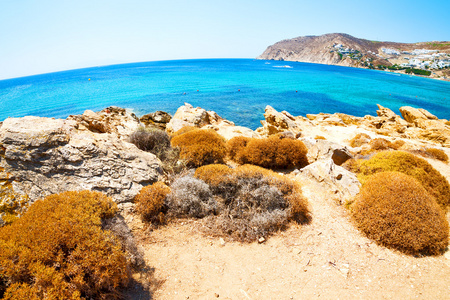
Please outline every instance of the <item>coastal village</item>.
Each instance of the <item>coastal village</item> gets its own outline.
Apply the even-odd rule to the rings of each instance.
[[[422,70],[429,70],[431,76],[432,71],[450,68],[450,53],[442,52],[438,50],[420,49],[415,49],[412,51],[406,51],[390,48],[380,48],[379,54],[369,50],[365,56],[360,51],[345,46],[341,44],[334,44],[330,53],[336,52],[342,58],[348,58],[356,60],[363,60],[365,66],[375,68],[390,70],[394,69],[401,70],[403,69],[414,68]],[[373,58],[370,56],[375,56],[380,59],[386,60],[392,63],[394,67],[388,68],[388,66],[381,65],[375,66],[373,64]]]

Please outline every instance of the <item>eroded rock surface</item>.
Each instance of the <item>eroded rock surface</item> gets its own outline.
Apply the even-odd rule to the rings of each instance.
[[[131,201],[141,188],[157,180],[160,172],[160,161],[152,154],[144,152],[125,140],[127,135],[135,130],[139,125],[139,121],[134,117],[119,109],[117,114],[108,109],[98,113],[88,111],[80,116],[71,116],[67,120],[35,117],[13,118],[6,119],[0,129],[1,160],[0,161],[3,177],[7,176],[15,192],[28,195],[31,201],[56,193],[71,190],[92,190],[104,192],[118,202]]]

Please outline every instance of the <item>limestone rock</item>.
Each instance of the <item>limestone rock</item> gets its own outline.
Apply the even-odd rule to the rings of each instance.
[[[322,192],[331,194],[337,196],[342,204],[343,200],[350,199],[357,195],[359,193],[361,185],[356,176],[356,175],[348,171],[342,167],[335,164],[332,159],[323,159],[315,162],[300,170],[300,172],[295,176],[297,180],[303,181],[307,181],[311,183],[316,184],[318,188],[322,189]]]
[[[212,111],[207,111],[199,107],[195,108],[191,105],[187,103],[183,106],[179,107],[177,111],[166,127],[167,133],[172,133],[177,131],[186,126],[192,126],[201,128],[201,127],[212,124],[216,124],[225,120]],[[227,121],[230,125],[234,125],[234,123]]]
[[[140,122],[147,126],[155,126],[164,129],[166,128],[166,124],[169,123],[172,117],[171,115],[165,112],[161,111],[156,111],[156,112],[148,114],[145,115],[140,118]]]
[[[390,109],[382,106],[378,104],[377,105],[378,106],[377,115],[380,117],[382,117],[386,118],[390,120],[395,120],[398,116]]]
[[[416,120],[423,119],[428,119],[421,111],[415,108],[408,106],[402,106],[404,107],[400,107],[400,111],[403,117],[407,122],[411,123],[415,123]]]
[[[35,117],[13,118],[6,119],[0,129],[0,144],[3,150],[0,156],[0,167],[10,175],[12,185],[15,192],[28,195],[32,202],[47,195],[70,190],[90,190],[101,191],[114,198],[118,202],[131,201],[141,188],[157,180],[161,169],[159,160],[152,154],[141,151],[137,147],[121,138],[123,133],[130,129],[128,122],[138,125],[138,120],[122,111],[123,121],[118,115],[111,117],[107,115],[116,113],[110,110],[97,114],[89,111],[80,116],[73,116],[67,120]],[[106,133],[93,132],[102,127]],[[112,124],[119,124],[120,129],[114,129]]]
[[[324,140],[318,140],[315,144],[309,147],[307,155],[309,163],[312,163],[318,160],[323,159],[332,159],[335,164],[339,166],[349,159],[354,157],[345,146],[340,145],[336,143]]]
[[[428,119],[433,120],[438,120],[438,117],[432,114],[428,111],[422,108],[417,109]]]
[[[125,139],[140,127],[141,123],[135,114],[129,112],[125,109],[113,106],[111,106],[99,112],[94,112],[90,110],[86,110],[82,115],[72,115],[67,118],[67,120],[74,120],[77,124],[77,129],[91,131],[97,133],[115,133],[119,137]]]
[[[267,105],[265,109],[264,118],[265,116],[265,121],[261,121],[265,132],[268,135],[270,135],[285,131],[292,131],[293,133],[297,133],[301,131],[301,129],[297,123],[295,122],[295,118],[291,115],[289,113],[276,111],[273,107]]]

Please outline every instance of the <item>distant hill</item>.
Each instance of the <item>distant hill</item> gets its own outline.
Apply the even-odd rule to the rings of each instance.
[[[270,46],[257,59],[272,60],[292,61],[316,63],[368,68],[379,69],[389,69],[400,72],[411,72],[412,69],[416,74],[437,77],[450,76],[450,42],[436,42],[402,43],[373,41],[357,38],[347,34],[339,33],[333,33],[319,36],[303,36],[278,42]]]

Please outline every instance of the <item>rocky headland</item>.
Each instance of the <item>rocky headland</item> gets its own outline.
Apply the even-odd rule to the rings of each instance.
[[[277,42],[269,47],[256,59],[305,62],[384,70],[428,76],[435,78],[448,79],[450,75],[450,42],[435,42],[403,43],[374,41],[357,38],[347,34],[339,33],[332,33],[319,36],[302,36]]]

